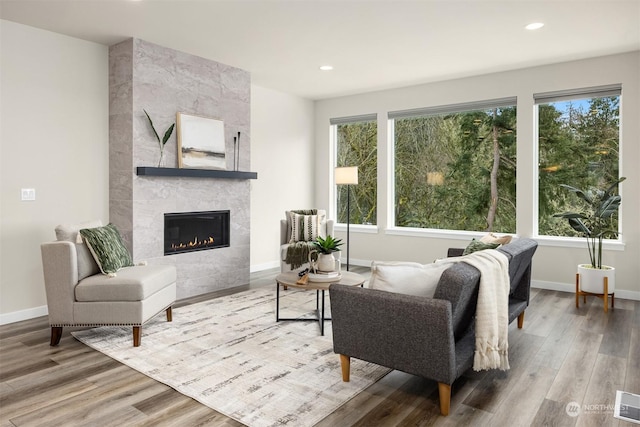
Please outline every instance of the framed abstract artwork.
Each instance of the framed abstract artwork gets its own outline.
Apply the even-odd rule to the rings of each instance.
[[[224,122],[220,120],[182,113],[177,113],[176,121],[177,125],[178,154],[179,168],[186,168],[215,169],[226,170],[226,157],[224,133]]]

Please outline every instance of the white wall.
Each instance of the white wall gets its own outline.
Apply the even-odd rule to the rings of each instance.
[[[108,47],[6,21],[1,19],[1,73],[0,218],[0,324],[47,313],[39,244],[55,239],[54,228],[58,223],[81,221],[96,218],[108,221]],[[37,200],[26,203],[20,200],[21,188],[35,188]]]
[[[392,206],[388,199],[388,162],[391,152],[387,134],[387,113],[391,111],[517,96],[518,108],[517,231],[522,236],[532,236],[534,220],[534,168],[535,160],[533,93],[620,83],[624,86],[621,104],[622,118],[622,160],[621,175],[628,177],[621,187],[622,200],[621,215],[624,249],[606,251],[604,262],[616,267],[616,297],[640,299],[640,222],[637,217],[640,210],[640,139],[640,52],[624,54],[513,71],[318,101],[315,114],[316,156],[316,204],[328,206],[331,196],[329,184],[332,167],[329,130],[329,118],[372,113],[378,113],[378,194],[378,230],[373,234],[365,234],[351,227],[351,259],[357,263],[369,264],[371,260],[407,260],[427,263],[445,255],[447,247],[464,247],[469,237],[453,238],[437,238],[433,236],[408,236],[394,235],[387,232],[388,211]],[[574,290],[576,264],[583,262],[587,256],[586,247],[551,246],[542,242],[534,258],[533,278],[537,286],[570,291]]]
[[[255,271],[278,266],[279,230],[279,220],[284,218],[284,211],[294,209],[323,208],[327,206],[314,206],[314,153],[313,134],[314,106],[312,101],[274,90],[253,85],[251,97],[251,169],[258,173],[258,180],[251,180],[251,270]]]

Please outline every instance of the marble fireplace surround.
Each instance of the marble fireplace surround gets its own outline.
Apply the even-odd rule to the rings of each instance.
[[[136,39],[130,39],[109,48],[110,123],[109,173],[110,177],[109,220],[118,226],[136,262],[145,261],[150,264],[168,264],[176,266],[178,274],[178,299],[249,283],[250,180],[237,178],[166,176],[137,175],[136,168],[158,166],[159,147],[142,109],[150,114],[159,133],[175,122],[177,112],[224,120],[227,161],[227,169],[233,169],[233,136],[241,132],[239,171],[250,171],[250,74],[243,70]],[[230,247],[164,256],[164,213],[230,210]],[[177,168],[177,135],[175,131],[166,145],[164,154],[167,167]]]

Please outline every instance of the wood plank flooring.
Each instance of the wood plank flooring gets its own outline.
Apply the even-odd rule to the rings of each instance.
[[[574,294],[533,289],[523,329],[518,331],[515,322],[510,326],[510,371],[468,372],[453,385],[451,413],[448,417],[440,417],[437,386],[433,381],[394,371],[355,397],[319,423],[316,427],[357,426],[635,426],[612,417],[616,389],[640,394],[640,302],[616,299],[616,308],[605,315],[600,299],[591,297],[576,310]],[[59,347],[50,347],[47,317],[0,326],[0,427],[23,426],[241,426],[241,424],[143,375],[76,341],[70,334],[72,328],[65,328]],[[258,287],[274,285],[275,270],[252,274],[250,285],[180,301],[178,306]],[[580,405],[580,413],[567,414],[567,405],[573,401]],[[355,267],[351,270],[368,276],[368,268]]]

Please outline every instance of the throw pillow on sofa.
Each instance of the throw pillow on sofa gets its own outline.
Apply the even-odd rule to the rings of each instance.
[[[467,255],[481,250],[490,249],[494,249],[500,246],[500,243],[485,243],[480,240],[476,240],[475,237],[468,246],[464,249],[463,255]]]
[[[92,254],[102,273],[108,275],[113,275],[119,270],[124,267],[133,266],[131,255],[125,245],[119,232],[115,226],[111,223],[106,226],[87,229],[81,229],[80,233]]]
[[[480,238],[480,242],[487,243],[497,243],[501,245],[505,245],[509,243],[512,239],[512,236],[508,235],[500,236],[498,236],[493,233],[489,233]]]
[[[371,277],[369,281],[369,287],[374,289],[417,296],[422,296],[432,298],[441,276],[444,271],[451,266],[453,262],[445,259],[431,264],[421,264],[413,262],[387,262],[373,261],[371,268]]]

